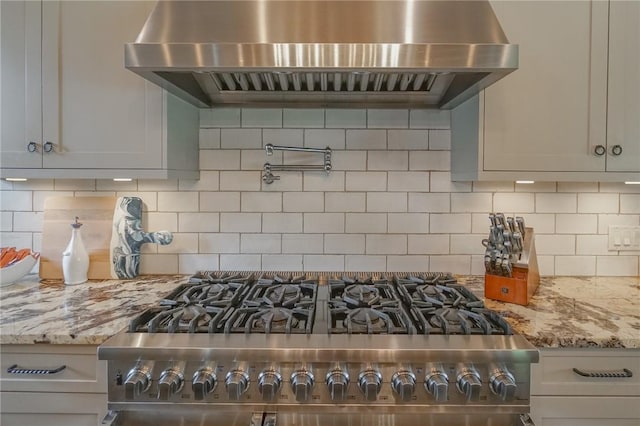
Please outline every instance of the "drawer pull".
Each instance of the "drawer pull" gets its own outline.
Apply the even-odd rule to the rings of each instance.
[[[7,369],[8,374],[20,374],[43,375],[47,375],[54,374],[58,373],[62,371],[66,368],[66,365],[63,365],[55,369],[35,369],[19,368],[16,363]]]
[[[624,368],[622,370],[614,371],[591,371],[587,372],[580,370],[576,368],[573,368],[574,373],[584,377],[599,378],[629,378],[634,376],[631,370]]]

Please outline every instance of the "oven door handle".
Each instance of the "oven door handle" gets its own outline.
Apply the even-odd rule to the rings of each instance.
[[[117,426],[118,424],[119,412],[109,410],[103,419],[101,424],[107,426]]]

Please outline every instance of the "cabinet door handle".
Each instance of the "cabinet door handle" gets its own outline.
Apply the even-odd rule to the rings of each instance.
[[[621,145],[615,144],[617,145],[613,145],[611,149],[611,154],[615,156],[619,156],[622,152],[623,150]]]
[[[604,145],[596,145],[594,149],[594,151],[595,155],[599,156],[603,156],[606,152],[606,149]]]
[[[27,148],[28,152],[36,152],[38,144],[35,142],[31,141],[27,144]]]
[[[20,368],[16,363],[7,369],[8,374],[19,374],[42,375],[47,375],[54,374],[58,373],[62,371],[66,368],[66,365],[63,365],[55,369],[38,369]]]
[[[599,371],[583,371],[577,368],[573,368],[574,373],[584,377],[597,378],[629,378],[633,377],[632,371],[626,368],[621,369],[623,370]]]
[[[48,141],[44,143],[43,148],[44,152],[52,152],[53,148],[53,143],[49,141]]]

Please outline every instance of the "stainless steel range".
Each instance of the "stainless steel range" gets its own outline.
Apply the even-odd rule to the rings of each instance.
[[[339,273],[260,273],[200,272],[175,290],[165,299],[130,322],[130,327],[99,346],[98,359],[108,360],[110,412],[104,423],[131,425],[354,425],[531,425],[528,415],[530,404],[530,364],[538,361],[538,351],[520,335],[514,335],[508,323],[448,274],[426,273],[345,274]]]

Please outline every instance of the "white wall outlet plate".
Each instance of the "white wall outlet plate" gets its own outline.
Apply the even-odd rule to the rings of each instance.
[[[640,251],[640,226],[632,226],[610,225],[608,235],[608,251]]]

